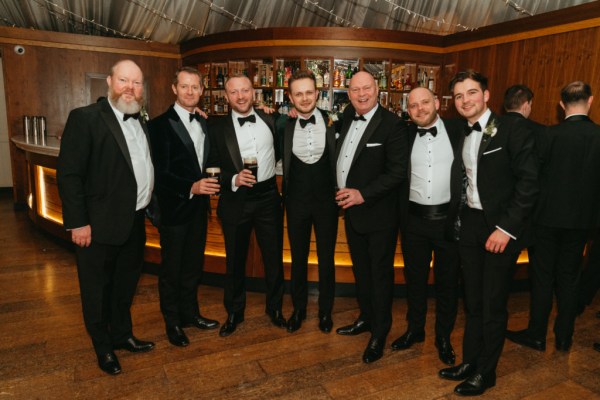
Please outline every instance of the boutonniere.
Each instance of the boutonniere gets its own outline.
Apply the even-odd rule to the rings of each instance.
[[[339,120],[337,113],[333,112],[329,112],[328,114],[328,118],[327,127],[331,127],[336,122]]]
[[[487,136],[490,138],[494,137],[495,136],[497,132],[497,128],[496,121],[494,118],[493,120],[489,121],[486,127],[483,132],[483,135]]]
[[[142,106],[140,110],[140,117],[145,123],[149,121],[149,116],[145,107],[146,106]]]

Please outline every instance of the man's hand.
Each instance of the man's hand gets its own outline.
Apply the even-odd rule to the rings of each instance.
[[[261,110],[266,114],[271,114],[275,112],[276,111],[275,108],[269,107],[263,104],[261,104],[257,106],[254,108]]]
[[[205,119],[209,118],[208,117],[208,116],[204,111],[197,107],[195,107],[194,111],[198,113],[199,115]]]
[[[213,195],[218,193],[220,189],[220,186],[217,179],[211,178],[204,178],[195,182],[192,186],[191,193],[197,195]]]
[[[235,186],[238,187],[244,186],[251,187],[257,182],[254,176],[250,170],[248,169],[242,169],[237,175],[235,181]]]
[[[364,203],[364,199],[361,194],[359,190],[350,188],[344,188],[337,191],[335,199],[338,205],[344,209],[348,208],[355,205],[359,205]]]
[[[294,119],[298,117],[298,113],[296,109],[294,108],[290,108],[287,115],[289,116],[287,117]]]
[[[87,225],[82,227],[71,230],[72,242],[80,247],[89,247],[92,238],[91,231],[91,225]]]
[[[507,234],[497,228],[489,237],[485,245],[486,250],[492,253],[503,253],[508,243],[511,238]]]

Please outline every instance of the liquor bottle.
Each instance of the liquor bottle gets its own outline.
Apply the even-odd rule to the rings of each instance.
[[[266,65],[263,65],[261,71],[260,85],[264,87],[265,86],[267,85],[267,80]]]
[[[323,77],[318,69],[317,70],[315,76],[316,83],[316,87],[320,90],[323,86],[324,81]]]
[[[334,71],[333,83],[333,87],[337,88],[340,87],[340,72],[338,68],[335,68]]]
[[[279,87],[283,87],[284,85],[284,75],[285,73],[283,69],[283,65],[280,65],[278,69],[277,70],[277,86]]]
[[[408,91],[412,90],[411,76],[410,72],[406,74],[405,78],[406,78],[404,83],[403,88],[404,91]]]
[[[353,72],[350,64],[349,64],[345,74],[345,87],[349,87],[350,85],[350,81],[353,75]]]
[[[430,73],[429,77],[428,88],[433,92],[435,92],[436,87],[435,86],[435,82],[433,69],[430,69]]]
[[[229,108],[228,103],[225,98],[224,100],[223,98],[223,112],[226,114],[228,114]]]
[[[214,97],[213,109],[215,114],[218,114],[219,112],[218,100],[218,96],[216,94]]]
[[[258,67],[257,67],[253,77],[253,85],[254,87],[258,87],[259,85],[259,78]]]
[[[328,87],[329,89],[330,81],[330,76],[329,71],[330,70],[326,69],[324,74],[323,75],[323,87],[327,89]]]
[[[228,69],[226,68],[222,69],[224,70],[223,77],[223,85],[224,87],[226,83],[229,78],[228,73]]]
[[[271,65],[267,66],[268,84],[269,87],[272,87],[274,83],[273,70]]]
[[[388,83],[387,82],[387,77],[384,70],[382,72],[380,80],[380,85],[381,89],[386,90],[387,88]]]
[[[222,88],[224,85],[224,77],[222,73],[222,71],[220,67],[218,67],[217,70],[217,79],[216,77],[217,83],[217,87]]]

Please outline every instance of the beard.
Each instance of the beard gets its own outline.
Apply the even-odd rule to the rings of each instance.
[[[122,94],[118,94],[109,89],[108,96],[111,102],[116,109],[125,114],[134,114],[139,112],[144,104],[144,97],[136,97],[135,100],[129,103],[122,98]]]

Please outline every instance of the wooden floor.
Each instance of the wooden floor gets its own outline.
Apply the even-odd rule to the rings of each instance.
[[[434,345],[432,313],[428,315],[427,337],[424,343],[402,352],[386,351],[384,357],[371,366],[361,363],[361,355],[368,339],[366,335],[347,337],[320,333],[316,320],[316,298],[311,295],[308,318],[302,329],[294,334],[272,327],[264,313],[264,295],[256,292],[249,295],[245,321],[231,337],[221,339],[216,331],[204,332],[188,328],[191,345],[183,350],[168,343],[159,309],[156,276],[142,275],[133,309],[134,332],[139,338],[156,341],[156,348],[148,353],[135,355],[121,351],[117,352],[124,372],[117,377],[107,376],[98,369],[90,341],[83,327],[73,252],[33,227],[25,211],[13,212],[11,195],[3,191],[0,198],[0,399],[269,399],[278,398],[301,399],[452,399],[455,383],[439,379],[436,372],[444,366],[439,362]],[[553,347],[553,334],[549,334],[547,352],[541,353],[507,342],[499,365],[497,386],[487,391],[484,399],[600,399],[600,353],[592,350],[592,343],[600,340],[600,320],[594,316],[600,308],[600,299],[595,302],[577,321],[573,349],[568,353],[557,353]],[[201,286],[199,295],[203,314],[223,321],[225,316],[221,288]],[[527,325],[528,293],[515,293],[510,298],[510,328],[518,329]],[[336,298],[334,319],[335,327],[351,322],[358,314],[354,298]],[[394,321],[389,343],[405,330],[406,300],[394,299]],[[452,339],[460,358],[464,316],[461,310]],[[287,316],[291,311],[291,301],[286,294],[284,310]]]

